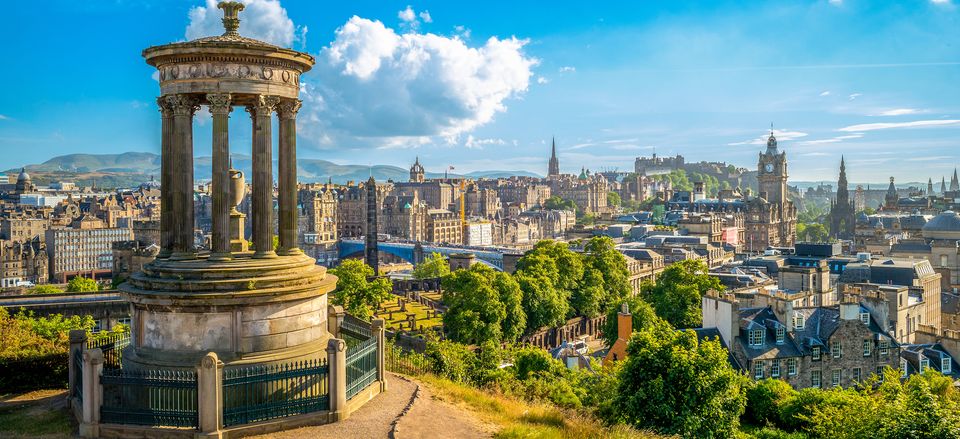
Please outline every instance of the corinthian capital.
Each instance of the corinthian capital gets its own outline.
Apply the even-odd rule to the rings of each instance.
[[[294,119],[302,105],[302,101],[299,99],[283,99],[277,107],[277,111],[279,118],[284,119]]]
[[[162,118],[172,118],[174,114],[173,113],[173,107],[169,99],[171,96],[161,96],[156,99],[157,104],[161,113]]]
[[[231,96],[229,93],[211,93],[206,95],[206,98],[208,102],[208,107],[211,114],[228,114],[232,111]]]
[[[194,96],[186,94],[177,94],[164,97],[167,101],[168,105],[170,105],[175,116],[188,116],[192,117],[199,108],[199,99]]]
[[[257,95],[253,104],[249,105],[246,110],[251,114],[251,117],[263,116],[267,116],[269,117],[276,108],[280,102],[280,98],[276,96],[261,95]]]

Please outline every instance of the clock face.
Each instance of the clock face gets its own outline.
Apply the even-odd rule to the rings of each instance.
[[[774,167],[773,164],[769,163],[765,165],[765,169],[767,173],[773,172]]]

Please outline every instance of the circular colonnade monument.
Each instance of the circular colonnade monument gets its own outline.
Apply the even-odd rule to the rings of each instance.
[[[133,309],[131,344],[123,353],[124,368],[138,369],[159,367],[193,369],[202,357],[213,350],[227,367],[250,364],[276,363],[324,357],[329,334],[327,327],[327,294],[335,288],[337,279],[297,248],[296,115],[302,103],[299,99],[300,75],[310,70],[315,61],[310,55],[238,35],[238,13],[244,8],[240,2],[220,2],[225,31],[223,35],[151,47],[142,52],[147,63],[158,69],[161,92],[157,101],[162,116],[161,214],[161,250],[156,260],[119,287]],[[194,194],[193,117],[203,104],[212,113],[212,237],[209,251],[196,248],[194,234]],[[230,168],[229,118],[234,107],[244,107],[252,120],[252,179],[251,212],[253,251],[249,249],[243,232],[245,217],[236,210],[246,188],[242,174]],[[278,149],[279,247],[274,251],[272,124],[274,112],[279,117]]]

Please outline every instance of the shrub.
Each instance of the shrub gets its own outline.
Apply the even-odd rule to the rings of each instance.
[[[767,379],[755,383],[749,386],[746,392],[747,404],[745,412],[746,420],[759,426],[768,425],[782,425],[780,421],[780,412],[783,405],[788,399],[793,397],[798,393],[785,381],[774,379]]]

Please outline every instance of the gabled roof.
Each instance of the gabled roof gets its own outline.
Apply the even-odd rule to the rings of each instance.
[[[785,327],[778,319],[770,307],[750,308],[741,309],[739,313],[741,334],[735,341],[749,359],[766,359],[796,357],[801,356],[802,352],[794,340],[788,333],[781,344],[776,344],[776,327]],[[764,342],[760,345],[749,345],[749,333],[753,330],[760,330],[764,332]]]

